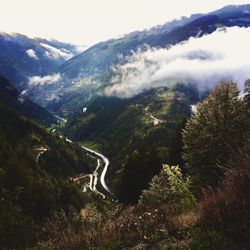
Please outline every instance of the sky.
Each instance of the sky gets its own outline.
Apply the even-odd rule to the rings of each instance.
[[[229,4],[239,4],[250,3],[250,0],[209,0],[205,1],[197,0],[0,0],[1,11],[0,20],[0,31],[7,32],[15,32],[24,34],[33,37],[53,38],[62,41],[89,46],[98,42],[119,36],[132,31],[145,29],[174,19],[183,16],[188,16],[193,13],[206,13],[210,11],[215,10]]]

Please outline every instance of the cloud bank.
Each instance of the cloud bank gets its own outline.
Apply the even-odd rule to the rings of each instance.
[[[35,76],[29,77],[28,85],[29,84],[31,86],[37,85],[52,84],[59,82],[62,78],[60,74],[61,73],[58,73],[56,74],[44,76]]]
[[[105,94],[109,95],[113,95],[124,98],[129,98],[146,90],[159,87],[166,86],[179,82],[191,82],[196,84],[201,91],[212,87],[221,80],[226,79],[231,79],[237,81],[241,90],[245,80],[250,77],[250,28],[245,28],[233,27],[225,29],[219,29],[213,33],[199,38],[191,38],[187,41],[171,47],[164,49],[147,48],[146,51],[139,50],[127,59],[127,63],[115,67],[113,71],[114,75],[111,79],[110,86],[105,89]]]

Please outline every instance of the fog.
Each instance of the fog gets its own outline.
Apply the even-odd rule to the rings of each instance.
[[[126,63],[121,65],[116,66],[113,70],[114,75],[110,82],[110,86],[105,89],[106,95],[114,95],[123,98],[129,98],[146,90],[163,86],[169,86],[178,82],[188,82],[195,83],[201,91],[211,88],[221,80],[231,79],[238,82],[240,88],[243,88],[244,81],[250,77],[250,28],[246,28],[232,27],[233,28],[219,29],[211,34],[196,38],[190,38],[189,40],[168,48],[159,49],[149,48],[143,51],[139,50],[135,52],[128,58]]]
[[[29,77],[28,83],[30,86],[37,85],[52,84],[56,83],[62,79],[60,74],[58,72],[57,74],[42,76],[35,76]]]

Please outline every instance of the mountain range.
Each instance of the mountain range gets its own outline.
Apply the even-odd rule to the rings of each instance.
[[[170,140],[175,145],[176,130],[185,118],[190,116],[191,111],[190,107],[202,97],[198,87],[193,84],[182,83],[144,92],[129,99],[123,99],[113,96],[105,95],[105,88],[112,86],[116,66],[125,64],[139,51],[146,51],[149,47],[156,50],[170,47],[193,38],[200,38],[221,29],[234,26],[241,27],[250,27],[250,5],[243,5],[235,6],[231,5],[206,14],[194,14],[189,17],[184,17],[146,30],[129,33],[120,38],[108,40],[94,45],[83,52],[79,53],[76,46],[54,40],[49,40],[38,38],[32,38],[19,34],[12,34],[0,33],[0,74],[6,78],[0,78],[1,98],[9,107],[13,108],[23,115],[47,126],[57,122],[55,118],[50,112],[70,119],[62,131],[74,140],[89,143],[109,156],[111,161],[111,175],[115,183],[121,183],[123,178],[121,174],[125,169],[129,169],[129,160],[123,155],[127,155],[140,146],[137,142],[138,138],[146,145],[150,137],[156,138],[156,134],[169,134],[169,138],[164,141],[159,140],[155,149],[172,150]],[[137,193],[146,186],[147,181],[143,181]],[[154,173],[150,173],[146,180],[150,180]],[[181,161],[180,156],[172,162]],[[161,162],[162,160],[160,156],[157,161]],[[179,110],[176,114],[173,110]]]
[[[123,156],[128,154],[128,150],[132,151],[139,147],[137,142],[138,138],[143,142],[155,137],[157,133],[169,134],[169,138],[175,138],[176,130],[183,120],[190,116],[191,111],[190,107],[202,97],[202,93],[199,93],[199,87],[194,84],[183,82],[178,85],[170,85],[154,90],[148,90],[125,100],[114,96],[105,95],[105,88],[112,86],[116,65],[123,65],[130,62],[130,58],[139,51],[146,51],[149,47],[153,50],[165,49],[193,38],[200,38],[219,30],[234,26],[241,27],[250,27],[250,5],[242,5],[236,6],[232,5],[206,14],[194,14],[189,17],[184,17],[146,30],[129,33],[120,38],[108,40],[94,45],[83,52],[79,53],[76,46],[54,40],[49,40],[38,38],[32,38],[19,34],[0,33],[0,74],[4,77],[0,77],[1,98],[8,106],[22,114],[44,125],[49,126],[56,123],[55,117],[49,112],[70,119],[62,131],[75,140],[89,143],[109,156],[111,160],[111,174],[118,184],[122,181],[122,173],[129,159]],[[171,151],[170,142],[167,138],[165,142],[160,140],[155,148],[164,148]],[[138,191],[145,187],[147,181],[144,181]],[[150,173],[148,179],[152,177],[153,173]],[[116,140],[121,142],[119,147]],[[203,60],[203,54],[199,59]],[[160,156],[159,162],[163,161]],[[179,110],[176,114],[174,110]],[[126,145],[131,145],[129,149]]]
[[[250,5],[241,5],[239,6],[228,6],[221,9],[207,14],[197,14],[167,23],[163,25],[147,30],[130,33],[119,39],[113,39],[99,43],[91,47],[82,53],[64,62],[59,68],[58,72],[61,76],[63,80],[51,85],[43,86],[40,90],[43,94],[37,96],[35,92],[31,92],[31,97],[40,104],[55,112],[59,112],[64,115],[67,115],[78,110],[96,95],[96,93],[103,93],[104,88],[110,85],[113,74],[113,69],[118,64],[124,64],[133,53],[140,49],[144,49],[145,45],[157,48],[162,48],[179,43],[193,37],[200,37],[215,32],[218,28],[235,26],[242,27],[250,27]],[[55,93],[52,98],[47,98],[51,96],[51,92]],[[50,101],[44,103],[45,98]],[[40,98],[44,99],[41,103]]]
[[[226,57],[221,51],[209,51],[207,41],[218,41],[209,39],[209,35],[231,34],[237,29],[244,29],[250,27],[250,5],[231,5],[206,14],[195,14],[165,23],[146,30],[132,32],[122,37],[101,42],[81,52],[76,45],[40,38],[31,38],[21,34],[0,33],[0,188],[0,206],[2,210],[0,214],[0,234],[0,244],[11,249],[34,246],[38,239],[43,240],[50,229],[43,227],[55,212],[54,223],[60,216],[64,216],[59,227],[77,230],[82,222],[78,223],[80,218],[92,217],[96,210],[90,206],[91,216],[82,211],[80,216],[74,217],[85,204],[94,203],[104,214],[83,225],[92,227],[98,219],[111,218],[123,211],[115,207],[113,198],[125,205],[137,204],[144,190],[149,187],[153,188],[152,179],[157,182],[158,178],[152,178],[161,172],[163,163],[181,167],[168,168],[177,173],[181,181],[188,172],[183,159],[184,152],[183,131],[188,120],[197,111],[197,103],[206,98],[213,86],[206,83],[207,68],[200,74],[200,65],[215,64],[213,67],[226,74],[216,60]],[[171,59],[177,66],[172,69],[175,75],[164,79],[163,85],[155,75],[160,75],[169,70]],[[237,74],[245,81],[248,77],[249,70],[243,56],[243,70],[236,68]],[[99,194],[105,180],[112,193],[105,193],[107,200],[102,199]],[[184,51],[184,46],[198,40],[204,42],[198,44],[198,50]],[[192,72],[198,76],[196,81],[181,69],[188,67],[187,62],[193,64]],[[190,183],[188,178],[183,187],[178,184],[184,194],[188,191]],[[244,102],[238,97],[237,87],[232,85],[237,102]],[[148,237],[143,233],[144,240],[157,240],[158,235]],[[121,92],[107,90],[114,88],[119,85]],[[213,80],[217,80],[217,75],[212,71],[211,76]],[[89,178],[89,183],[78,181],[84,178]],[[133,91],[138,84],[141,84],[139,91]],[[162,184],[157,184],[156,193],[160,190]],[[145,209],[144,216],[151,216]],[[79,183],[73,183],[74,175]],[[194,130],[198,134],[207,132]],[[233,53],[233,60],[239,59]],[[222,111],[229,106],[222,105]],[[136,216],[141,220],[140,211]],[[123,230],[119,220],[119,230]],[[239,116],[235,116],[235,125]],[[176,73],[181,76],[176,80]],[[122,94],[129,90],[129,95]],[[197,145],[202,150],[204,145]],[[129,223],[130,227],[138,225]],[[249,115],[248,110],[243,118]],[[178,235],[178,229],[173,233]],[[240,40],[237,49],[240,49]]]
[[[47,75],[54,72],[58,70],[58,66],[78,53],[76,46],[70,44],[64,43],[54,40],[49,41],[49,40],[38,38],[30,38],[24,35],[16,33],[11,34],[5,33],[0,33],[0,49],[1,53],[0,60],[0,75],[4,76],[8,79],[20,90],[27,88],[28,81],[29,77],[36,75]]]
[[[111,79],[114,73],[113,68],[118,64],[123,64],[127,61],[129,57],[139,49],[145,49],[145,45],[155,48],[162,48],[179,43],[193,37],[200,37],[212,33],[219,28],[236,26],[241,27],[249,27],[250,23],[250,5],[230,5],[219,10],[204,14],[194,14],[189,17],[183,17],[178,20],[174,20],[165,24],[157,26],[147,30],[137,31],[127,34],[120,38],[98,43],[83,52],[79,54],[76,46],[56,41],[36,38],[32,39],[20,34],[8,34],[2,33],[0,36],[0,49],[1,53],[0,60],[0,74],[7,78],[21,91],[25,91],[25,94],[33,101],[45,107],[49,110],[64,115],[71,115],[75,112],[80,110],[83,106],[99,93],[103,93],[105,87],[111,85]]]

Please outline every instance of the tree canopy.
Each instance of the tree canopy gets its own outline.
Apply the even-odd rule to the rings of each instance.
[[[194,177],[194,181],[198,186],[205,185],[217,185],[223,172],[220,166],[228,163],[236,152],[242,148],[248,143],[249,133],[249,121],[247,115],[245,102],[240,97],[240,92],[235,82],[230,81],[222,81],[210,94],[203,102],[197,105],[197,111],[188,121],[183,132],[184,153],[183,156],[187,167]]]

